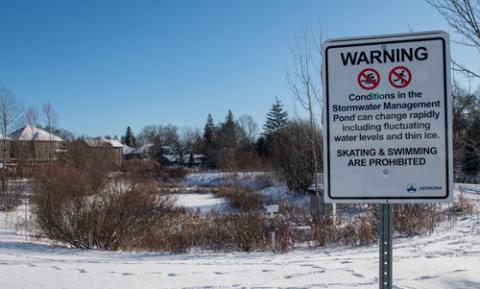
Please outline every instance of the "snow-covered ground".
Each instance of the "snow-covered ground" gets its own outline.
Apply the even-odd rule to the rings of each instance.
[[[224,211],[227,201],[223,198],[219,198],[214,195],[210,193],[204,194],[187,194],[182,193],[178,194],[174,194],[175,200],[175,205],[189,208],[195,211],[199,210],[203,214],[209,212],[213,210],[220,211]]]
[[[355,288],[378,288],[378,249],[377,245],[357,248],[334,248],[320,249],[300,248],[286,254],[260,253],[227,253],[195,252],[179,255],[166,255],[151,253],[108,252],[97,250],[82,250],[59,247],[30,238],[26,240],[22,229],[24,210],[21,205],[16,213],[0,213],[0,288],[166,288],[332,288],[336,289]],[[480,288],[480,215],[474,214],[457,219],[455,223],[445,219],[432,236],[422,236],[411,238],[396,238],[394,246],[394,288],[469,289]],[[180,200],[191,207],[199,203],[201,208],[216,205],[219,200],[208,194],[202,194],[203,201],[198,201],[198,197],[181,196]],[[469,198],[478,201],[480,195],[475,192],[466,192]]]

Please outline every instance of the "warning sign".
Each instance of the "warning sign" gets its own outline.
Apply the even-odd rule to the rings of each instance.
[[[324,138],[325,198],[326,202],[407,203],[447,202],[452,200],[452,127],[449,63],[449,37],[445,32],[422,33],[330,40],[323,44],[324,122]]]
[[[380,74],[375,70],[371,68],[366,68],[361,71],[358,76],[357,80],[360,87],[364,89],[369,90],[373,89],[377,87],[380,81]]]
[[[411,82],[412,76],[412,75],[410,71],[407,67],[403,66],[396,66],[390,71],[389,76],[389,80],[391,85],[397,88],[403,88],[407,86]]]

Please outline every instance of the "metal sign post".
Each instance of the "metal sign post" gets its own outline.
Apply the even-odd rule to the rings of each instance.
[[[392,289],[392,269],[393,265],[392,254],[393,250],[392,235],[392,204],[380,204],[379,207],[379,249],[380,247],[379,255],[379,259],[380,263],[379,268],[379,289]]]

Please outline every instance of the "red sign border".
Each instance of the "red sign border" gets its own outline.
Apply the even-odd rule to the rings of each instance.
[[[404,88],[408,86],[411,82],[412,78],[412,75],[411,70],[404,66],[397,66],[393,68],[392,68],[389,73],[389,81],[392,86],[396,88]],[[392,75],[396,69],[400,69],[399,68],[403,69],[408,72],[407,73],[409,77],[408,82],[407,82],[403,85],[399,85],[395,84],[392,80]]]
[[[366,90],[370,90],[374,89],[379,85],[381,78],[380,73],[376,70],[372,68],[365,68],[358,74],[357,81],[360,87]],[[360,77],[365,75],[363,74],[367,71],[371,71],[377,75],[378,80],[373,87],[365,87],[363,83],[361,81]]]

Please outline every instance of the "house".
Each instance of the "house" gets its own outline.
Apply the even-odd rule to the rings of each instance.
[[[75,142],[83,147],[88,153],[98,153],[107,159],[108,159],[117,164],[121,163],[123,159],[123,151],[124,145],[119,142],[120,141],[108,139],[101,137],[96,138],[89,138],[79,139]]]
[[[138,148],[130,147],[125,145],[123,151],[123,155],[125,159],[137,158],[138,159],[150,159],[151,157],[151,150],[150,150],[153,146],[153,144],[145,144]]]
[[[158,161],[164,165],[169,165],[186,164],[189,162],[189,158],[190,154],[188,156],[184,155],[183,160],[174,150],[171,146],[162,146],[160,147],[150,143],[147,143],[138,148],[134,148],[126,146],[124,148],[123,155],[125,159],[137,158],[138,159],[153,159]],[[195,166],[198,162],[202,155],[195,155]]]
[[[8,139],[9,158],[16,160],[24,160],[36,162],[40,162],[57,159],[59,154],[63,152],[63,139],[47,131],[30,124],[29,124],[11,133]]]
[[[184,155],[183,162],[186,166],[193,167],[203,167],[206,161],[206,156],[202,154],[191,153],[187,153]]]

